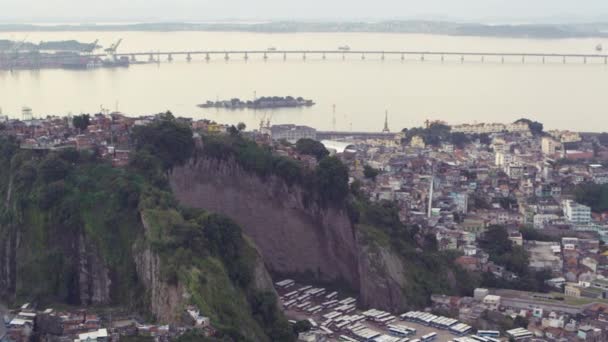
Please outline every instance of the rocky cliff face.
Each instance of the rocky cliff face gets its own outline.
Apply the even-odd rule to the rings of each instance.
[[[297,187],[289,187],[282,180],[275,177],[264,179],[245,171],[235,163],[205,158],[199,158],[173,170],[170,176],[170,182],[174,195],[182,204],[225,214],[237,222],[249,236],[253,238],[270,270],[280,273],[298,273],[311,272],[320,279],[326,281],[345,280],[357,290],[359,286],[359,274],[357,244],[352,226],[344,208],[322,208],[315,204],[305,205],[303,190]]]
[[[94,244],[87,242],[83,233],[81,233],[78,242],[78,256],[77,260],[79,295],[78,302],[82,304],[91,305],[101,305],[111,303],[110,291],[111,281],[108,268],[102,259],[98,250]]]
[[[5,227],[3,233],[0,227],[0,298],[12,299],[15,293],[16,279],[16,251],[19,246],[19,234],[9,227]]]
[[[168,284],[161,279],[160,266],[161,261],[159,256],[151,250],[149,246],[145,246],[137,242],[133,249],[137,273],[141,281],[149,296],[150,304],[150,310],[158,320],[162,322],[173,323],[180,320],[178,310],[183,300],[187,295],[182,286],[178,286]],[[147,234],[149,231],[149,227],[144,216],[142,216],[142,221]]]
[[[403,311],[407,306],[407,302],[402,294],[403,288],[407,283],[406,268],[400,258],[389,250],[378,246],[360,244],[359,257],[359,272],[362,280],[361,285],[360,294],[362,302],[372,306],[395,312]]]
[[[295,273],[311,272],[322,280],[344,280],[354,289],[360,292],[363,305],[397,311],[404,309],[407,304],[401,293],[406,283],[405,269],[400,259],[388,249],[370,248],[361,242],[344,208],[322,208],[315,204],[305,206],[303,190],[295,186],[290,187],[278,177],[261,178],[245,171],[234,162],[205,158],[199,158],[173,170],[170,176],[170,184],[177,199],[185,205],[222,213],[234,219],[253,240],[260,250],[266,264],[271,271],[288,274]]]

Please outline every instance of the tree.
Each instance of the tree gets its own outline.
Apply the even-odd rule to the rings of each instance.
[[[69,164],[55,154],[51,154],[46,158],[42,162],[39,167],[40,175],[45,182],[50,182],[62,179],[67,176],[71,168]]]
[[[296,335],[300,333],[309,331],[312,327],[311,323],[307,320],[300,320],[295,323],[293,327],[294,332]]]
[[[314,156],[317,160],[321,160],[329,155],[329,151],[325,147],[323,144],[313,139],[304,138],[297,141],[296,146],[296,150],[301,154]]]
[[[576,187],[574,192],[576,201],[591,207],[594,212],[602,212],[608,210],[608,184],[599,185],[590,182],[590,183],[581,184]]]
[[[366,164],[364,167],[364,177],[366,178],[375,180],[375,179],[379,173],[379,170],[376,169]]]
[[[529,322],[527,318],[523,317],[518,315],[514,320],[514,325],[517,327],[523,328],[527,328],[529,324]]]
[[[241,132],[245,130],[246,128],[246,124],[242,122],[239,122],[236,127],[239,132]]]
[[[543,132],[544,127],[542,123],[525,118],[523,118],[516,121],[515,120],[516,125],[518,123],[526,123],[528,126],[532,134],[537,135],[541,135]]]
[[[73,117],[73,126],[82,132],[83,131],[90,125],[90,115],[88,114],[82,114]]]
[[[170,112],[161,115],[152,123],[148,125],[135,127],[133,135],[135,144],[137,150],[144,150],[161,160],[163,169],[167,170],[177,165],[183,164],[186,160],[190,158],[194,151],[194,143],[192,130],[188,125],[177,121]]]
[[[315,185],[322,199],[339,202],[345,199],[349,192],[349,181],[348,169],[337,157],[326,157],[320,161],[315,173]]]

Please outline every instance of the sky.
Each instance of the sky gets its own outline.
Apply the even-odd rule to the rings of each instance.
[[[242,20],[316,20],[399,19],[418,19],[491,22],[510,22],[514,23],[551,22],[559,23],[572,22],[608,21],[608,0],[0,0],[0,22],[43,22],[47,21],[74,22],[101,21],[200,21],[237,19]]]

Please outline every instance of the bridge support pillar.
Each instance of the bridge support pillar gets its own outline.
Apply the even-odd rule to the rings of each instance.
[[[324,52],[322,55],[322,59],[325,60],[326,60],[326,55]]]
[[[149,54],[149,62],[154,62],[154,56],[151,52],[151,54]]]
[[[381,55],[381,60],[384,61],[385,59],[385,54],[383,51]]]
[[[584,64],[587,64],[587,57],[584,57]]]
[[[405,59],[405,55],[403,54],[401,54],[401,61],[404,61]]]
[[[481,56],[481,63],[484,63],[485,61],[485,56]]]
[[[302,58],[304,60],[306,60],[306,53],[303,53]]]
[[[505,60],[504,56],[501,56],[501,63],[504,64]]]
[[[168,57],[167,58],[169,62],[172,62],[173,60],[172,54],[168,54]]]
[[[283,60],[285,61],[287,59],[287,55],[285,52],[283,55]]]
[[[442,53],[441,58],[441,62],[443,63],[445,59],[445,57]]]
[[[267,53],[264,53],[263,56],[264,61],[266,61],[268,58]]]
[[[361,57],[362,60],[365,60],[365,54],[362,54]]]
[[[462,55],[461,58],[461,63],[464,63],[465,57],[464,59],[464,55]]]
[[[342,53],[342,60],[345,60],[345,53]]]
[[[135,55],[131,55],[131,59],[130,57],[131,62],[136,62],[137,60],[136,61],[136,56]]]
[[[205,59],[207,62],[210,61],[210,55],[207,53],[206,52]]]
[[[566,58],[567,57],[563,56],[563,64],[566,64]]]
[[[420,58],[420,61],[423,62],[425,61],[425,56],[423,53]]]
[[[608,64],[608,58],[606,57],[604,57],[604,64]]]
[[[189,52],[186,57],[186,59],[189,63],[192,59],[191,55]]]
[[[230,58],[228,53],[227,53],[225,53],[225,56],[224,58],[227,62]]]
[[[522,56],[522,64],[525,64],[525,56]]]
[[[542,63],[545,64],[546,60],[545,61],[545,56],[543,56],[542,59]]]
[[[244,60],[247,61],[249,58],[247,52],[245,52],[244,56]]]

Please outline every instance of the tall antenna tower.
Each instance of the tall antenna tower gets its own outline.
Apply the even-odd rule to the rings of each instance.
[[[388,110],[386,110],[385,113],[385,118],[384,127],[382,131],[384,133],[390,133],[390,130],[388,126]]]
[[[434,186],[435,172],[435,168],[433,164],[432,168],[431,181],[430,180],[429,194],[428,209],[427,216],[429,219],[432,215],[432,210],[433,196]]]

